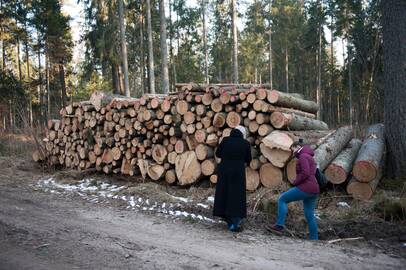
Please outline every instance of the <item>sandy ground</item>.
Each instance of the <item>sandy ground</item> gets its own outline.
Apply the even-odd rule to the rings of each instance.
[[[405,257],[394,254],[387,254],[378,248],[362,243],[349,245],[345,243],[329,244],[323,241],[313,242],[276,236],[248,228],[241,233],[235,234],[226,231],[223,224],[176,219],[129,209],[112,204],[95,204],[76,196],[65,196],[35,188],[38,179],[45,177],[31,162],[17,162],[0,158],[0,269],[341,269],[399,269],[406,265]]]

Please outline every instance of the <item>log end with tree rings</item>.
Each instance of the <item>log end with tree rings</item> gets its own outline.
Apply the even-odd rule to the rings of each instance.
[[[297,159],[295,158],[288,162],[286,169],[287,178],[290,183],[293,184],[293,183],[296,178],[296,169]]]
[[[249,167],[247,167],[246,170],[246,190],[250,191],[254,191],[259,187],[260,183],[260,179],[258,171],[254,170]]]
[[[330,164],[326,169],[324,172],[326,176],[329,181],[330,182],[334,184],[340,184],[345,182],[347,178],[347,174],[345,170],[340,166],[338,166],[334,164]]]
[[[371,187],[369,183],[364,183],[357,181],[354,179],[352,179],[347,186],[347,193],[351,195],[356,199],[363,200],[369,200],[372,196],[374,191]]]
[[[279,99],[279,92],[275,90],[272,90],[268,92],[267,98],[270,103],[273,104],[277,103]]]
[[[176,104],[176,112],[177,110],[178,114],[183,115],[189,110],[189,103],[187,101],[183,100],[178,100]]]
[[[260,180],[262,184],[263,185],[268,188],[275,188],[280,186],[283,182],[283,173],[281,169],[274,166],[270,163],[265,163],[267,164],[262,165],[260,169]]]
[[[272,124],[275,128],[280,129],[286,126],[288,121],[283,113],[279,112],[273,112],[271,115],[270,120]]]
[[[378,170],[379,169],[375,167],[375,165],[370,162],[362,160],[355,163],[352,172],[354,176],[358,181],[363,182],[367,182],[371,181],[376,178]]]
[[[204,143],[206,139],[207,134],[205,130],[204,129],[200,129],[196,131],[194,135],[197,142],[200,143]]]
[[[175,170],[168,170],[167,172],[166,170],[165,176],[165,180],[168,184],[172,184],[176,182],[176,175]]]
[[[237,113],[232,111],[227,114],[226,122],[227,124],[230,128],[234,128],[241,124],[241,116]]]
[[[165,168],[163,166],[159,165],[152,165],[148,167],[147,172],[148,175],[151,179],[156,181],[162,178],[163,177],[165,172]]]
[[[201,169],[202,173],[204,176],[208,176],[212,175],[215,171],[216,167],[216,163],[214,159],[207,159],[203,161],[201,165]]]
[[[216,184],[218,180],[218,176],[214,174],[209,177],[211,178],[209,178],[211,183]]]
[[[180,185],[187,185],[191,184],[195,182],[200,178],[201,174],[201,166],[197,159],[196,155],[194,151],[188,151],[182,154],[181,154],[176,157],[175,167],[176,175],[178,179]]]

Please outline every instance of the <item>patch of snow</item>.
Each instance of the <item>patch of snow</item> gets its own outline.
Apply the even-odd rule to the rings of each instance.
[[[198,203],[197,206],[207,209],[209,208],[209,206],[201,203]]]
[[[207,198],[207,201],[211,203],[214,203],[214,196],[211,196]]]
[[[171,195],[171,197],[177,200],[181,201],[185,203],[186,203],[193,201],[187,198],[182,197],[178,197]]]
[[[338,201],[337,206],[345,208],[351,208],[349,204],[346,202],[339,202]]]

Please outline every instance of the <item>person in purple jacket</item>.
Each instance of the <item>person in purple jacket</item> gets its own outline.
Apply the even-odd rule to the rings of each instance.
[[[294,186],[280,196],[278,200],[278,211],[276,224],[275,224],[268,228],[275,232],[280,233],[284,230],[285,221],[288,210],[287,204],[294,201],[303,201],[304,210],[304,214],[308,224],[309,230],[309,240],[318,240],[318,231],[317,222],[314,214],[314,210],[316,206],[317,195],[320,193],[319,185],[315,176],[317,167],[317,165],[313,157],[315,152],[308,146],[299,141],[292,144],[291,149],[298,160],[296,167],[296,178],[293,184]]]

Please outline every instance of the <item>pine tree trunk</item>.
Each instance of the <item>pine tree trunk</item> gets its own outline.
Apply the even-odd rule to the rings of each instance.
[[[141,73],[141,94],[144,94],[145,92],[146,87],[145,86],[145,61],[144,42],[144,13],[143,15],[144,9],[144,2],[145,1],[141,0],[140,7],[140,55],[141,61],[140,65],[141,65],[140,69]]]
[[[125,96],[130,97],[129,81],[128,74],[128,62],[127,55],[126,36],[125,38],[126,33],[124,17],[124,13],[123,0],[119,0],[119,19],[120,33],[121,51],[122,61],[124,80],[124,90]]]
[[[319,35],[318,54],[318,71],[317,80],[318,78],[317,85],[317,97],[316,101],[318,105],[319,104],[320,107],[317,113],[317,118],[320,119],[321,119],[323,111],[323,105],[321,93],[321,67],[322,63],[321,59],[322,53],[322,27],[320,24],[318,33]]]
[[[20,42],[18,38],[17,39],[17,60],[18,66],[19,78],[20,84],[22,81],[22,71],[21,67],[20,52]]]
[[[46,120],[50,119],[51,109],[51,104],[50,85],[50,70],[49,72],[50,65],[49,60],[48,43],[46,40],[45,49],[45,61],[46,79],[46,84],[47,102],[47,116]]]
[[[116,64],[112,63],[111,65],[112,75],[112,79],[113,93],[116,94],[120,94],[119,78],[118,73],[117,67]]]
[[[400,178],[406,175],[406,115],[406,96],[404,92],[406,88],[406,75],[405,71],[406,61],[406,49],[405,45],[406,33],[406,2],[402,0],[387,0],[381,2],[383,29],[384,66],[385,98],[385,108],[384,112],[386,137],[388,145],[388,162],[389,166],[388,174],[392,177]]]
[[[64,68],[63,64],[60,64],[59,67],[59,73],[60,77],[61,89],[62,107],[64,107],[68,104],[66,104],[67,100],[66,91],[65,74]]]
[[[154,64],[153,45],[152,30],[151,13],[151,9],[150,0],[146,0],[147,6],[147,22],[148,42],[148,57],[149,77],[149,91],[151,94],[155,94],[155,85]]]
[[[28,41],[28,37],[26,37],[25,40],[25,46],[26,62],[27,82],[29,85],[30,81],[30,71],[29,56]],[[29,101],[29,115],[30,127],[34,126],[33,125],[33,114],[32,99],[31,90],[28,84],[27,86],[28,95]],[[27,27],[26,28],[27,30]]]
[[[272,4],[273,0],[269,0],[269,17],[270,15],[269,24],[269,63],[269,80],[270,88],[272,91],[273,87],[273,68],[272,49],[272,23],[271,19],[272,13]]]
[[[237,21],[236,0],[231,0],[232,16],[232,25],[233,45],[233,53],[232,57],[233,61],[232,60],[233,68],[233,81],[234,83],[238,83],[239,79],[238,72],[238,41],[237,22]]]
[[[288,52],[288,48],[286,45],[285,50],[285,82],[286,92],[289,93],[289,59]]]
[[[202,10],[203,34],[203,46],[205,58],[204,64],[205,72],[205,83],[208,84],[209,84],[208,64],[208,57],[207,38],[206,17],[206,0],[203,0],[202,3]]]
[[[352,93],[352,73],[351,69],[352,63],[352,54],[350,46],[347,47],[348,55],[348,88],[349,94],[348,92],[349,98],[349,108],[350,124],[352,127],[353,123],[353,112]],[[348,43],[348,40],[347,41]]]
[[[166,25],[165,6],[165,2],[164,0],[160,0],[159,6],[160,18],[160,32],[161,54],[161,69],[162,89],[164,94],[167,94],[169,91],[169,85],[168,64],[168,56],[166,39],[167,39]]]

